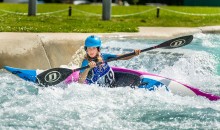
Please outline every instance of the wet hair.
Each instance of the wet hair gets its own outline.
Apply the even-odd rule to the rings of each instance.
[[[102,62],[102,58],[100,54],[99,52],[94,58],[90,57],[87,53],[84,58],[88,60],[88,61],[101,62]]]

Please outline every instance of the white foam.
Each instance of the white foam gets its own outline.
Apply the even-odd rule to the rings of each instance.
[[[0,112],[1,120],[0,129],[76,129],[114,129],[119,130],[124,129],[128,130],[139,129],[214,129],[212,128],[220,129],[219,112],[220,114],[220,101],[210,101],[203,97],[191,97],[175,95],[166,91],[159,91],[153,92],[142,89],[134,89],[122,87],[118,88],[106,88],[93,85],[92,86],[75,83],[70,84],[67,88],[57,87],[42,88],[31,83],[21,80],[13,75],[1,70],[0,73]],[[204,90],[208,89],[219,92],[218,86],[220,83],[219,77],[216,73],[216,67],[219,63],[216,59],[216,57],[205,51],[192,51],[186,48],[179,48],[171,50],[166,50],[158,49],[156,53],[145,53],[128,61],[118,62],[111,62],[112,65],[145,71],[149,71],[152,73],[158,74],[178,80],[182,82],[191,84]],[[118,47],[125,47],[120,50],[115,50],[110,47],[109,52],[119,53],[124,52],[128,45],[130,49],[137,48],[146,48],[146,43],[137,40],[138,44],[116,42],[113,46]]]

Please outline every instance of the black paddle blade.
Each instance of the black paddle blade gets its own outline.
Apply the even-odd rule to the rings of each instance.
[[[37,80],[39,81],[37,81],[40,86],[44,86],[45,87],[49,86],[53,86],[60,83],[60,82],[64,81],[67,77],[71,75],[73,71],[71,69],[63,68],[53,68],[51,69],[50,69],[41,73],[38,75],[37,76]]]
[[[184,46],[188,44],[193,40],[193,36],[192,35],[188,35],[188,36],[179,37],[174,39],[172,39],[161,44],[155,47],[158,48],[163,47],[167,49],[170,49]]]

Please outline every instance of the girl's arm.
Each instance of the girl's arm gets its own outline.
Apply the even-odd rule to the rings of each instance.
[[[90,70],[91,69],[95,67],[96,65],[97,64],[93,61],[91,61],[88,65],[91,67],[86,69],[85,70],[85,71],[81,73],[80,73],[78,82],[80,83],[84,83],[88,74]]]
[[[79,78],[78,83],[84,83],[88,74],[88,73],[90,70],[90,68],[86,68],[88,69],[85,69],[85,71],[79,74]]]

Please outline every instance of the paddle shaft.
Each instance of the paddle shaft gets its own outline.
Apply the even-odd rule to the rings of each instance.
[[[183,46],[188,44],[192,41],[193,37],[192,35],[190,35],[186,36],[180,37],[166,41],[158,45],[144,49],[141,50],[141,52],[143,52],[151,50],[158,48],[164,47],[171,48],[175,48]],[[135,55],[135,52],[131,52],[131,53],[126,54],[113,58],[106,60],[105,62],[109,62],[113,61],[127,57]],[[88,64],[87,66],[79,68],[73,70],[73,72],[88,68],[90,67]],[[97,65],[99,65],[103,63],[103,62],[98,62]]]
[[[135,55],[135,52],[131,52],[131,53],[126,54],[113,58],[111,58],[105,61],[105,62],[109,62],[124,58]],[[143,52],[158,48],[158,46],[154,46],[149,48],[143,49],[140,51]],[[88,64],[87,66],[86,66],[79,68],[73,70],[73,72],[75,72],[81,70],[86,69],[90,67]],[[99,65],[103,63],[104,62],[98,62],[97,65]]]

